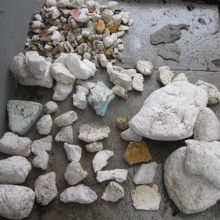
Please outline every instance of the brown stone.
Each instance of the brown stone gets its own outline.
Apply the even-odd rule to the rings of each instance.
[[[126,117],[121,117],[116,120],[116,125],[119,130],[123,130],[123,131],[129,128],[128,118]]]
[[[106,49],[104,53],[106,57],[110,57],[113,56],[111,55],[115,53],[114,52],[113,47],[110,47]]]
[[[97,23],[97,24],[95,28],[98,33],[101,34],[104,32],[105,28],[105,23],[101,18]]]
[[[115,33],[118,29],[120,25],[116,24],[113,24],[113,25],[108,28],[108,29],[111,33]]]
[[[42,37],[46,37],[50,34],[46,29],[42,29],[39,34],[41,38]]]
[[[86,43],[86,39],[87,38],[83,37],[78,41],[77,40],[78,45],[83,44],[81,43]]]
[[[145,143],[146,142],[130,142],[123,157],[125,161],[131,165],[132,164],[143,162],[147,162],[151,160],[151,155],[147,146]]]

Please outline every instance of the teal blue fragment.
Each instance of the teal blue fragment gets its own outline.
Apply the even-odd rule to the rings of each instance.
[[[107,110],[108,106],[110,103],[111,102],[116,98],[116,96],[113,92],[113,94],[109,96],[105,103],[99,108],[95,110],[96,114],[100,116],[104,116]],[[105,88],[107,90],[111,90],[101,81],[99,81],[95,84],[98,86]],[[88,101],[91,106],[93,107],[93,102],[90,94],[88,97]]]

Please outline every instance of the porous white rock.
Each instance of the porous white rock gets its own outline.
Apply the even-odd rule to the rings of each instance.
[[[54,113],[58,111],[59,109],[59,108],[56,102],[50,101],[48,102],[44,105],[44,112],[48,114]]]
[[[138,142],[142,141],[142,136],[139,135],[129,128],[128,129],[122,132],[121,133],[120,135],[123,140],[128,141]]]
[[[105,54],[100,54],[99,56],[99,60],[102,67],[106,67],[106,66],[108,62],[107,58],[106,58]]]
[[[82,150],[80,146],[76,145],[72,145],[65,143],[64,142],[64,147],[67,157],[69,161],[79,162],[81,158]]]
[[[51,37],[51,40],[54,41],[60,42],[64,39],[63,38],[60,32],[58,31],[54,31]]]
[[[70,71],[75,77],[75,78],[85,80],[87,79],[94,74],[94,70],[91,69],[88,65],[81,61],[77,54],[73,53],[69,54],[65,57],[65,64]]]
[[[104,38],[103,41],[105,48],[107,48],[111,46],[117,39],[117,35],[114,33],[112,34],[111,35]]]
[[[56,60],[55,59],[53,63],[61,63],[65,65],[65,59],[67,55],[67,54],[62,52],[61,54],[60,52],[60,54]]]
[[[39,118],[42,112],[43,107],[40,103],[28,101],[14,100],[9,100],[7,104],[7,108],[9,120],[9,127],[11,131],[20,135],[25,135],[35,123]]]
[[[93,89],[91,88],[95,87],[96,84],[92,82],[85,81],[77,79],[76,82],[76,84],[80,85],[87,88],[88,89]]]
[[[61,14],[61,12],[56,8],[55,7],[52,11],[52,19],[54,20],[58,18]]]
[[[113,92],[112,90],[108,90],[103,87],[96,85],[95,87],[90,90],[91,94],[91,98],[93,103],[93,108],[96,109],[100,108],[106,101],[108,98]]]
[[[120,25],[118,29],[118,31],[125,31],[129,30],[129,26],[125,25]]]
[[[65,171],[64,176],[65,180],[67,181],[69,185],[74,185],[78,183],[82,180],[86,178],[88,175],[88,173],[84,170],[83,169],[80,163],[76,161],[72,161],[67,167]]]
[[[81,185],[74,187],[73,186],[68,188],[63,192],[60,195],[60,201],[66,203],[75,202],[83,204],[90,204],[94,202],[98,197],[96,193],[87,186]]]
[[[53,33],[58,30],[58,27],[56,26],[50,26],[52,27],[48,28],[48,32],[51,33]]]
[[[212,110],[206,107],[205,107],[203,108],[202,108],[198,115],[195,123],[194,132],[194,136],[193,136],[195,140],[204,141],[216,141],[220,139],[220,123],[217,117]]]
[[[168,66],[163,66],[158,68],[157,78],[163,85],[167,85],[167,84],[171,83],[174,76],[174,74],[170,69]]]
[[[50,67],[50,73],[56,81],[64,84],[71,84],[73,85],[75,81],[75,78],[73,74],[66,68],[64,64],[60,63],[53,63]]]
[[[95,156],[94,157],[93,162],[92,160],[93,168],[95,173],[100,170],[107,165],[108,161],[108,159],[110,159],[114,154],[114,152],[109,150],[104,150],[97,152]]]
[[[193,140],[186,140],[186,146],[187,144],[186,150],[185,163],[185,167],[186,171],[192,174],[200,176],[211,183],[215,186],[219,188],[220,188],[220,172],[218,166],[219,168],[220,162],[220,142],[217,141],[209,142]]]
[[[97,71],[97,69],[94,63],[87,59],[83,59],[82,62],[88,66],[91,70],[92,71],[92,75],[90,76],[94,76]]]
[[[115,202],[116,202],[120,199],[124,197],[124,190],[122,186],[116,182],[110,182],[106,188],[101,198],[106,201]]]
[[[81,7],[83,3],[83,0],[46,0],[45,4],[47,4],[45,5],[49,7],[52,6],[56,6],[60,8],[77,8],[77,9]]]
[[[32,145],[31,146],[31,152],[36,155],[38,155],[40,152],[45,151],[50,151],[52,147],[52,137],[53,136],[49,135],[44,138],[42,138],[38,140],[33,141]]]
[[[78,18],[77,17],[76,21],[82,23],[87,23],[89,20],[90,19],[88,15],[89,14],[88,9],[89,8],[81,8],[80,10],[80,14]]]
[[[95,152],[102,151],[103,150],[103,146],[102,142],[92,142],[94,143],[87,144],[86,147],[87,151],[91,152]]]
[[[56,176],[55,172],[50,172],[50,173],[43,175],[40,176],[36,179],[35,184],[35,190],[36,200],[39,204],[43,205],[47,205],[48,204],[56,197],[58,193],[56,185]]]
[[[220,198],[220,192],[219,188],[214,186],[211,182],[203,177],[198,175],[194,175],[185,169],[186,153],[186,147],[182,147],[173,152],[167,159],[165,163],[164,170],[164,183],[166,187],[168,194],[180,211],[186,214],[190,214],[199,212],[203,211],[216,203]],[[205,161],[203,159],[202,163]],[[204,165],[200,163],[200,165]],[[206,165],[210,165],[206,163]],[[193,159],[196,160],[196,158]]]
[[[155,174],[156,174],[157,164],[156,162],[149,162],[151,163],[143,164],[141,165],[136,172],[133,180],[136,185],[143,184],[151,184],[153,181]]]
[[[48,135],[51,131],[51,130],[53,123],[52,119],[50,115],[51,114],[47,114],[42,117],[40,119],[36,124],[36,127],[39,134],[44,135]]]
[[[73,86],[70,82],[70,84],[65,84],[58,82],[57,82],[53,89],[54,89],[53,100],[58,101],[62,101],[66,99],[68,95],[72,92]]]
[[[119,14],[122,18],[122,22],[123,24],[127,24],[129,21],[129,12],[122,12],[124,11],[120,12]]]
[[[29,73],[28,68],[25,61],[25,57],[23,53],[21,51],[19,54],[15,56],[11,62],[10,67],[10,71],[14,74],[19,78],[25,78],[29,76],[30,75],[30,71]]]
[[[95,122],[94,123],[90,123],[84,124],[80,126],[78,138],[86,142],[93,142],[107,138],[109,133],[110,133],[110,128],[108,126],[100,124],[101,123]]]
[[[137,71],[144,75],[151,75],[153,71],[153,64],[148,61],[141,60],[137,62],[136,67]]]
[[[27,187],[23,186],[9,185],[5,184],[1,184],[0,187],[0,196],[1,200],[0,207],[0,216],[10,219],[23,219],[28,217],[32,210],[34,204],[35,198],[35,194],[33,190]]]
[[[73,94],[73,105],[78,108],[83,110],[84,109],[87,107],[87,101],[85,93],[75,93],[77,94]]]
[[[89,89],[83,86],[79,85],[77,85],[76,88],[76,93],[84,93],[86,96],[89,92]]]
[[[134,131],[140,136],[145,137],[156,140],[164,140],[169,141],[180,140],[192,136],[195,123],[198,114],[201,109],[207,105],[208,100],[208,96],[206,91],[190,83],[182,81],[178,81],[180,82],[175,82],[155,91],[146,99],[143,106],[137,115],[132,118],[129,123],[130,129]]]
[[[115,85],[112,89],[113,92],[118,96],[124,99],[127,99],[128,98],[128,94],[127,90],[123,87],[119,85]]]
[[[30,162],[25,158],[21,156],[13,156],[3,160],[0,160],[0,184],[20,184],[24,182],[32,168]]]
[[[188,80],[185,74],[186,73],[181,73],[179,74],[175,77],[172,79],[172,82],[180,81],[184,81],[188,82]]]
[[[144,78],[142,74],[135,74],[133,78],[132,85],[132,89],[136,91],[142,92],[144,90],[144,86],[143,81],[144,83]]]
[[[62,127],[70,125],[78,119],[77,113],[74,111],[69,111],[61,115],[54,119],[54,123],[59,127]]]
[[[204,89],[208,94],[208,104],[211,105],[218,103],[220,100],[220,93],[217,87],[212,84],[206,82],[201,80],[200,80],[196,82],[195,85],[199,86],[199,87]]]
[[[33,29],[37,29],[42,27],[42,22],[38,21],[32,21],[31,24],[31,28]]]
[[[25,157],[27,157],[31,154],[30,147],[32,143],[32,142],[29,138],[25,137],[20,137],[17,135],[11,132],[6,132],[2,138],[0,140],[0,152],[11,155],[19,155]]]
[[[128,172],[128,170],[122,169],[116,169],[112,170],[108,170],[102,171],[98,171],[97,174],[96,178],[98,182],[102,182],[108,180],[114,179],[118,182],[122,182],[126,181]]]
[[[159,210],[159,206],[161,201],[161,196],[159,192],[158,186],[155,184],[154,183],[152,187],[144,185],[138,186],[133,190],[131,191],[131,195],[133,202],[133,206],[138,210]]]
[[[26,64],[30,73],[33,74],[34,77],[38,79],[42,79],[44,77],[46,70],[47,63],[45,59],[41,56],[39,55],[37,51],[27,51],[25,55],[25,58]]]
[[[112,19],[113,15],[114,14],[112,10],[106,9],[101,13],[101,19],[104,20],[104,21],[107,25]]]
[[[32,164],[34,167],[39,168],[43,170],[46,170],[47,169],[49,160],[49,156],[47,152],[45,151],[40,151],[34,159],[33,158]]]
[[[73,130],[71,125],[68,126],[60,128],[62,129],[57,133],[57,134],[55,138],[55,141],[60,142],[64,142],[69,144],[73,144]]]

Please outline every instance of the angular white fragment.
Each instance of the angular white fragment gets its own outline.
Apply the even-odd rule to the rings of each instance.
[[[91,152],[95,152],[102,151],[103,150],[103,146],[102,142],[92,142],[94,143],[87,144],[86,147],[87,151]]]
[[[114,14],[112,10],[109,10],[108,9],[104,10],[101,14],[101,19],[105,21],[106,24],[110,22],[112,19],[113,14]]]
[[[52,136],[48,135],[50,136],[48,136],[44,138],[42,138],[38,140],[33,141],[32,145],[31,146],[31,152],[36,155],[38,155],[40,152],[45,151],[50,151],[52,147]]]
[[[42,117],[40,119],[37,123],[36,126],[38,133],[42,135],[48,135],[51,131],[51,130],[53,123],[51,116],[48,114],[47,114]]]
[[[142,141],[142,136],[139,135],[129,128],[128,129],[122,132],[121,133],[120,135],[123,140],[128,141],[138,142]]]
[[[73,86],[72,84],[65,84],[58,82],[57,82],[53,89],[54,89],[53,100],[58,101],[62,101],[66,99],[68,95],[72,92]]]
[[[167,85],[167,84],[171,83],[174,76],[174,74],[170,69],[168,66],[163,66],[158,68],[157,78],[163,85]]]
[[[122,169],[117,169],[113,170],[99,171],[98,170],[96,178],[98,182],[102,182],[108,180],[114,179],[118,182],[122,182],[126,181],[128,172],[128,170]]]
[[[151,75],[153,71],[153,64],[148,61],[141,60],[137,62],[136,67],[137,71],[144,75]]]
[[[127,99],[128,98],[128,94],[127,90],[123,87],[119,85],[115,85],[112,89],[113,92],[118,96],[124,99]]]
[[[220,100],[220,93],[217,87],[212,84],[206,82],[201,80],[200,80],[196,82],[195,85],[201,87],[199,88],[203,88],[208,94],[208,105],[213,105],[219,102]]]
[[[23,186],[1,184],[0,187],[0,196],[1,200],[0,207],[0,216],[10,219],[23,219],[28,217],[32,210],[34,204],[35,198],[35,194],[33,190],[27,187]]]
[[[88,89],[93,89],[91,88],[95,87],[96,84],[92,82],[85,81],[77,79],[76,82],[76,84],[80,85],[87,88]]]
[[[49,33],[53,33],[58,30],[58,27],[56,26],[51,26],[48,30]]]
[[[25,158],[21,156],[13,156],[3,160],[0,160],[0,184],[20,184],[24,182],[32,168],[30,162]]]
[[[61,14],[59,10],[56,8],[55,7],[52,11],[52,19],[54,20],[58,18]]]
[[[96,193],[87,186],[85,186],[81,184],[75,187],[70,187],[65,190],[65,191],[60,194],[60,201],[65,203],[76,202],[83,204],[90,204],[94,202],[98,197]]]
[[[121,12],[118,14],[122,16],[122,20],[123,24],[127,24],[129,21],[129,12]]]
[[[105,54],[100,54],[99,56],[99,60],[102,67],[106,67],[106,66],[108,62],[107,58],[106,58]]]
[[[45,175],[42,175],[37,178],[35,182],[35,188],[36,200],[39,204],[43,205],[47,205],[48,204],[57,196],[58,192],[56,185],[56,176],[55,172],[51,172]]]
[[[116,202],[120,199],[124,197],[124,191],[123,187],[119,184],[115,182],[110,182],[106,188],[101,198],[106,201],[115,202]]]
[[[0,152],[11,155],[18,155],[22,156],[27,157],[29,156],[31,152],[30,149],[32,142],[29,138],[25,137],[20,137],[17,135],[11,132],[6,132],[2,138],[0,140]]]
[[[86,178],[88,175],[88,173],[84,170],[83,169],[80,163],[75,161],[72,161],[67,167],[65,171],[64,176],[65,180],[67,181],[69,185],[74,185],[78,183],[82,180]]]
[[[86,87],[79,85],[77,85],[76,88],[76,93],[84,93],[86,96],[89,92],[89,88],[88,90]]]
[[[173,77],[172,82],[180,81],[184,81],[188,82],[188,80],[185,74],[186,73],[182,73],[178,74],[174,79]]]
[[[51,37],[51,40],[54,41],[61,42],[63,38],[59,31],[54,31]]]
[[[55,141],[60,142],[64,142],[69,144],[73,144],[73,130],[71,125],[68,126],[60,128],[62,129],[57,133],[57,134],[55,138]]]
[[[75,81],[75,78],[71,72],[66,68],[64,64],[60,63],[55,63],[50,66],[50,73],[56,81],[64,84],[71,84],[73,85]]]
[[[118,29],[118,31],[125,31],[129,30],[129,26],[125,25],[120,25]]]
[[[144,90],[143,86],[144,88],[143,81],[144,83],[144,78],[142,74],[135,74],[135,76],[133,78],[132,85],[132,89],[140,92]]]
[[[117,35],[114,33],[112,34],[111,35],[104,38],[103,41],[105,48],[107,48],[111,46],[117,39]]]
[[[43,151],[39,152],[37,156],[33,159],[32,164],[34,167],[39,168],[43,170],[46,170],[47,169],[49,160],[49,156],[47,152],[46,151]]]
[[[133,206],[138,210],[159,210],[159,206],[161,201],[161,196],[159,192],[158,186],[155,184],[154,183],[152,187],[150,187],[145,185],[137,186],[134,191],[133,189],[131,192],[131,196],[133,201]]]
[[[75,20],[78,22],[83,23],[87,23],[89,20],[90,19],[88,15],[89,13],[87,8],[83,8],[81,10],[80,8],[80,13],[79,17]]]
[[[44,112],[48,114],[54,113],[58,111],[59,109],[57,103],[52,101],[47,102],[44,106]]]
[[[80,128],[78,138],[86,142],[93,142],[107,138],[109,133],[110,133],[110,128],[107,126],[101,124],[97,122],[93,122],[95,123],[89,123],[81,125]]]
[[[157,164],[156,162],[149,162],[151,163],[143,164],[141,165],[135,174],[134,178],[133,180],[136,185],[143,184],[151,184],[153,181],[155,174],[156,174]]]
[[[76,145],[72,145],[65,143],[64,142],[64,147],[67,157],[69,161],[79,162],[81,158],[82,150],[80,146]]]
[[[194,138],[195,140],[204,141],[216,141],[220,139],[220,123],[218,119],[212,110],[206,107],[205,107],[203,108],[202,108],[197,117],[194,128]]]
[[[95,173],[100,170],[107,165],[108,158],[109,160],[114,154],[114,152],[112,151],[106,150],[101,151],[97,152],[95,156],[94,157],[93,162],[92,160],[93,168]]]
[[[94,76],[97,71],[97,69],[94,63],[90,61],[87,59],[83,59],[82,62],[88,66],[91,70],[92,72],[92,76]]]
[[[54,123],[59,127],[62,127],[70,125],[78,119],[77,113],[74,111],[69,111],[61,115],[54,119]]]
[[[73,105],[78,108],[81,109],[85,109],[87,106],[87,101],[85,93],[76,93],[78,94],[73,94]]]

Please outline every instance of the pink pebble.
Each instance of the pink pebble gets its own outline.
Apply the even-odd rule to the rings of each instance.
[[[70,12],[70,14],[73,18],[73,19],[77,20],[78,16],[79,18],[80,12],[80,11],[76,9],[72,9]]]

